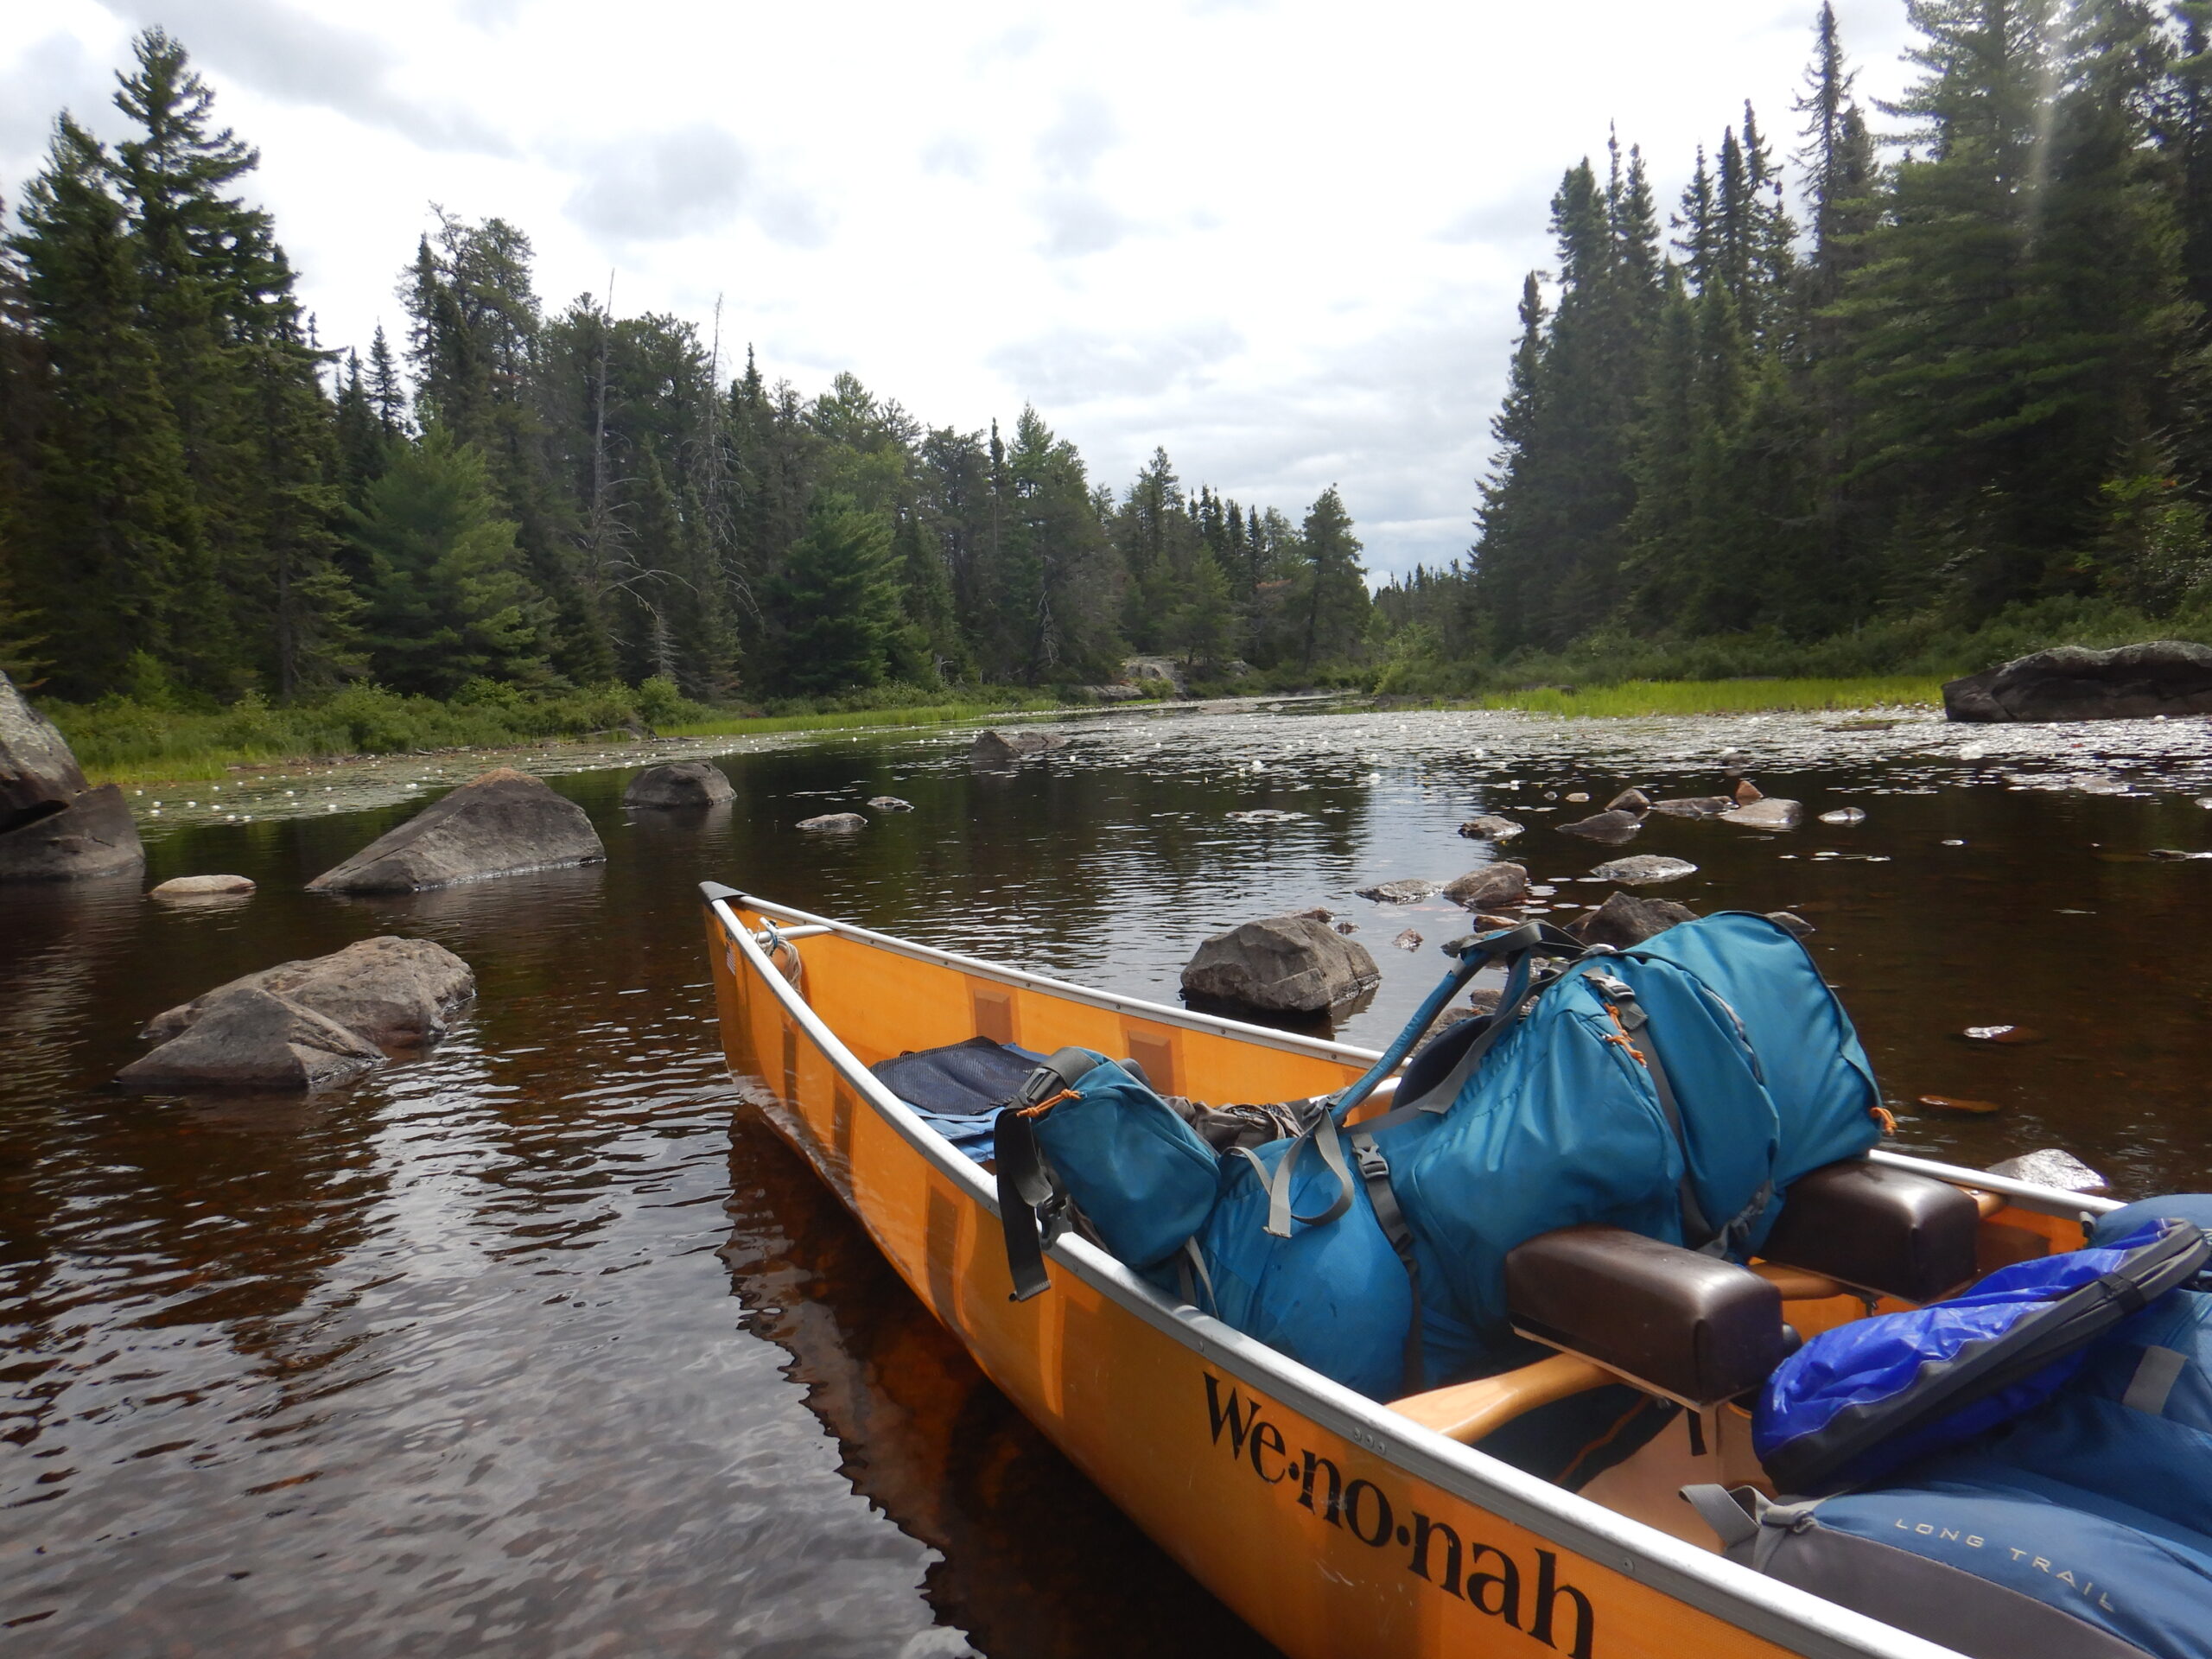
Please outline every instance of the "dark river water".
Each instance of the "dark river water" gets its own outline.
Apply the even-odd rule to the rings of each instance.
[[[704,817],[625,813],[620,794],[640,754],[577,750],[526,760],[592,814],[610,849],[606,866],[372,903],[309,896],[301,885],[485,762],[456,756],[144,791],[148,878],[231,870],[262,884],[249,903],[175,909],[145,901],[137,881],[0,893],[0,1647],[67,1655],[301,1654],[1239,1655],[1259,1644],[1123,1522],[980,1378],[799,1160],[742,1107],[722,1068],[704,968],[695,883],[708,877],[974,954],[1167,1001],[1197,940],[1245,917],[1320,903],[1357,924],[1386,980],[1340,1034],[1379,1046],[1446,966],[1434,947],[1467,925],[1448,905],[1384,908],[1350,893],[1383,878],[1457,875],[1489,855],[1452,828],[1486,810],[1530,826],[1510,850],[1567,907],[1611,891],[1578,879],[1614,852],[1554,832],[1631,782],[1658,793],[1712,793],[1733,747],[1767,792],[1868,817],[1770,837],[1713,823],[1656,820],[1627,849],[1688,858],[1699,873],[1653,892],[1707,908],[1794,909],[1860,1027],[1902,1123],[1898,1144],[1974,1165],[2046,1145],[2075,1152],[2127,1195],[2212,1185],[2203,932],[2212,860],[2149,857],[2212,849],[2211,732],[2200,721],[1989,729],[1915,721],[1861,730],[1836,716],[1570,723],[1507,715],[1198,711],[1071,721],[1068,747],[1005,772],[972,768],[964,732],[756,741],[725,760],[739,799]],[[442,1048],[315,1098],[135,1098],[105,1089],[147,1017],[233,976],[382,931],[435,938],[475,967],[480,998]],[[802,836],[793,823],[888,791],[915,804],[849,839]],[[1925,1093],[1993,1103],[1987,1117],[1910,1116]],[[1958,1033],[2010,1022],[2043,1040],[1995,1047]]]

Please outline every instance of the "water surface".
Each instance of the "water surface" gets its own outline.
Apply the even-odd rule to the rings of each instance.
[[[640,750],[572,748],[526,759],[591,813],[610,848],[607,865],[373,902],[309,896],[300,886],[482,763],[442,756],[147,791],[147,879],[227,869],[263,884],[247,904],[162,908],[133,880],[0,896],[0,1646],[46,1654],[1238,1654],[1259,1644],[1111,1510],[982,1380],[798,1160],[743,1107],[721,1067],[694,891],[708,877],[976,955],[1166,1001],[1198,939],[1247,916],[1321,903],[1356,925],[1386,980],[1340,1034],[1379,1045],[1433,981],[1466,917],[1446,905],[1380,907],[1351,894],[1378,879],[1456,875],[1491,854],[1452,831],[1481,810],[1529,825],[1511,848],[1568,915],[1611,889],[1580,879],[1611,855],[1554,830],[1632,782],[1655,793],[1711,793],[1732,748],[1769,793],[1867,811],[1864,824],[1763,836],[1716,823],[1657,820],[1625,849],[1688,858],[1699,874],[1656,891],[1698,908],[1794,909],[1865,1033],[1909,1147],[1978,1166],[2042,1145],[2071,1149],[2131,1193],[2212,1185],[2204,1086],[2208,995],[2193,952],[2212,861],[2149,856],[2212,849],[2212,734],[2198,721],[1987,729],[1916,720],[1862,730],[1835,716],[1569,723],[1507,715],[1155,712],[1067,721],[1068,747],[1007,772],[970,767],[964,732],[753,741],[726,760],[739,799],[707,815],[626,814],[619,798]],[[477,969],[479,1001],[435,1052],[314,1098],[135,1098],[105,1090],[145,1018],[229,976],[387,931],[436,938]],[[794,822],[890,791],[915,805],[844,840],[801,836]],[[1987,1118],[1910,1116],[1923,1093],[1991,1101]],[[2002,1022],[2034,1027],[2042,1041],[1995,1048],[1957,1033]]]

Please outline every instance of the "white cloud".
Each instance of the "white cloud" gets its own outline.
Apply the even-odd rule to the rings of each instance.
[[[378,320],[399,333],[393,283],[434,200],[469,218],[499,214],[530,232],[549,305],[618,276],[623,307],[706,318],[721,295],[724,343],[812,390],[843,367],[931,423],[973,429],[1033,402],[1118,486],[1161,443],[1185,478],[1296,516],[1331,481],[1341,486],[1378,570],[1447,558],[1463,548],[1524,270],[1549,263],[1545,204],[1563,168],[1604,148],[1609,122],[1649,156],[1662,205],[1748,95],[1784,149],[1816,0],[1592,0],[1569,16],[1550,8],[1398,3],[1352,10],[1319,0],[1119,0],[1020,16],[980,2],[747,9],[696,0],[44,0],[0,10],[0,188],[14,201],[64,103],[111,133],[105,100],[132,30],[157,19],[188,44],[219,92],[219,115],[264,155],[254,188],[276,217],[326,341],[364,342]],[[1840,0],[1842,26],[1869,95],[1896,89],[1903,0]]]

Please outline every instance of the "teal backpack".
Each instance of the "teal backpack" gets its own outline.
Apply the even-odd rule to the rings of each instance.
[[[1352,1388],[1382,1398],[1480,1371],[1488,1356],[1515,1352],[1503,1286],[1505,1253],[1541,1232],[1596,1223],[1741,1261],[1765,1237],[1788,1182],[1813,1168],[1862,1153],[1880,1135],[1872,1073],[1849,1022],[1800,943],[1764,916],[1726,913],[1681,925],[1635,949],[1591,948],[1541,923],[1478,938],[1378,1064],[1302,1135],[1244,1155],[1198,1238],[1219,1317]],[[1511,965],[1498,1012],[1471,1038],[1447,1032],[1455,1062],[1410,1067],[1390,1112],[1351,1127],[1345,1116],[1405,1059],[1442,1009],[1481,966],[1496,960]],[[1303,1282],[1325,1262],[1326,1292]]]

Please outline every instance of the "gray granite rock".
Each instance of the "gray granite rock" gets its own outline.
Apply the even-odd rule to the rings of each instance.
[[[1284,916],[1250,921],[1204,941],[1182,971],[1181,982],[1185,993],[1267,1012],[1318,1014],[1349,1001],[1380,982],[1380,969],[1363,946],[1334,932],[1329,925],[1305,916]]]
[[[508,874],[601,861],[607,856],[604,847],[582,807],[557,794],[541,779],[510,768],[499,768],[457,788],[307,885],[311,891],[350,893],[404,893]]]
[[[727,775],[712,762],[703,760],[665,764],[648,768],[633,779],[624,794],[624,805],[640,808],[678,808],[708,806],[734,799],[735,792]]]
[[[339,1024],[379,1048],[411,1048],[435,1042],[445,1036],[451,1016],[474,995],[474,974],[461,958],[432,941],[378,935],[326,956],[289,962],[237,978],[155,1017],[140,1034],[145,1041],[164,1042],[181,1035],[225,1000],[245,992],[271,993]]]

